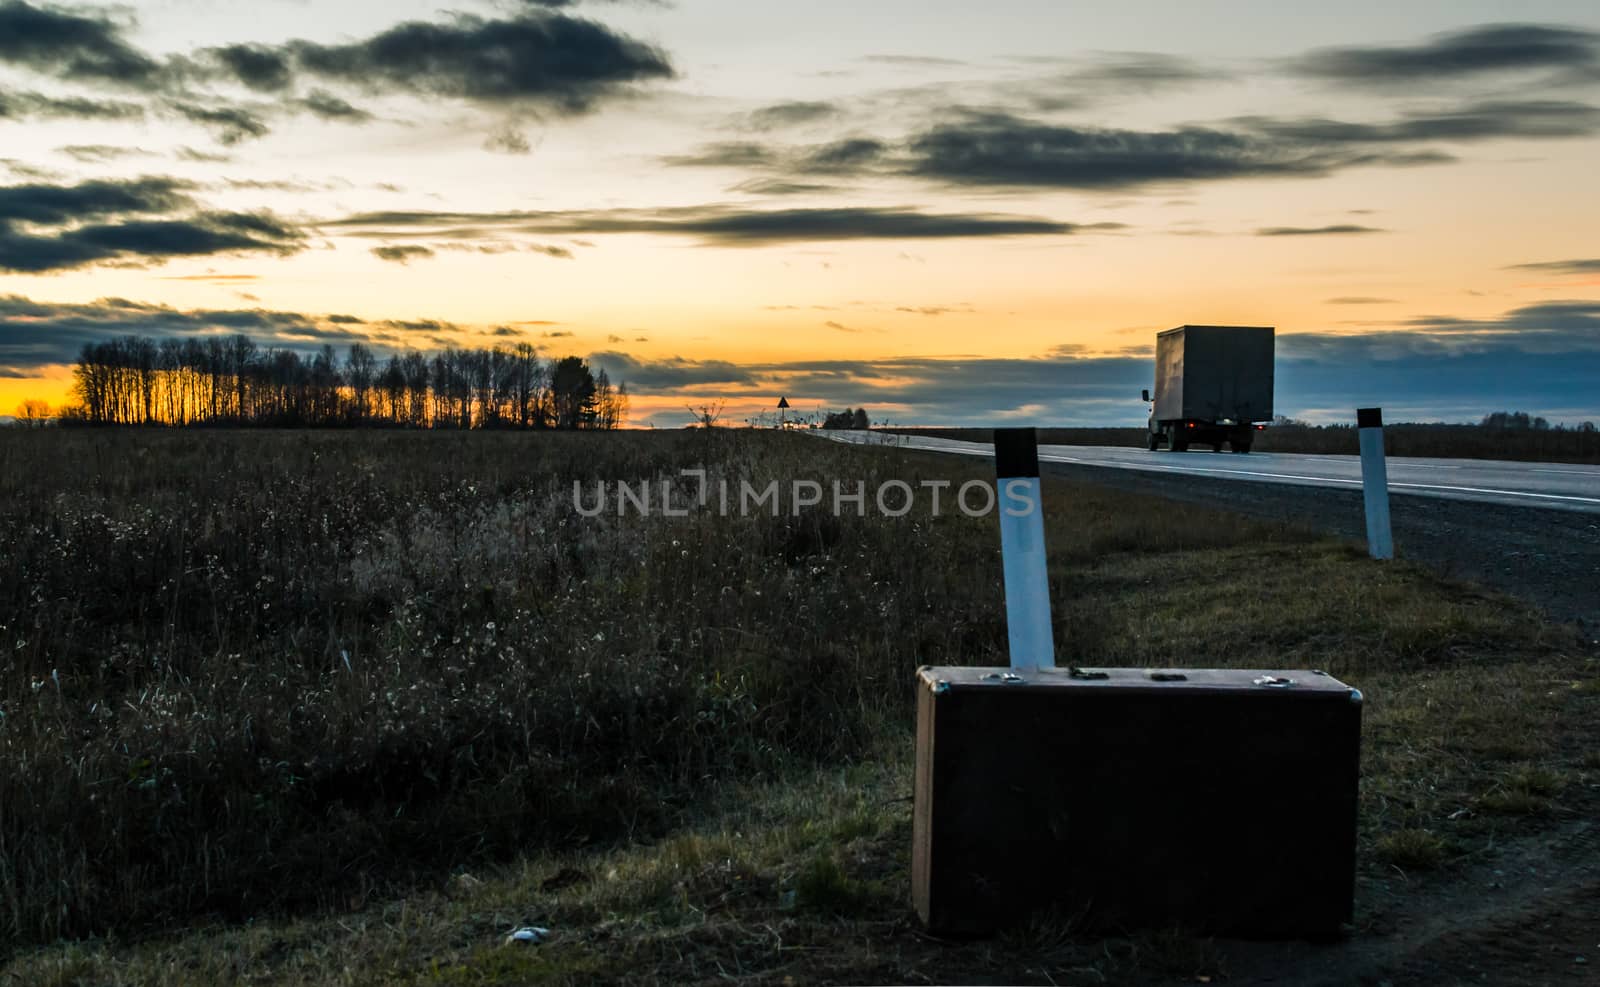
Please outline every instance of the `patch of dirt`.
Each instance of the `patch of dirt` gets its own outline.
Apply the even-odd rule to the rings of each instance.
[[[1346,941],[1325,946],[1302,944],[1218,943],[1230,984],[1291,984],[1318,987],[1353,984],[1411,987],[1415,985],[1475,983],[1522,987],[1594,982],[1600,971],[1600,826],[1592,817],[1597,799],[1589,798],[1585,818],[1505,846],[1491,860],[1450,875],[1414,880],[1399,874],[1384,884],[1366,882],[1357,895],[1371,911],[1367,924]]]

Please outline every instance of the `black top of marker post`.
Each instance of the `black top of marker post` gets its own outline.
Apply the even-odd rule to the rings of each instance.
[[[994,447],[997,478],[1004,479],[1022,477],[1036,479],[1039,475],[1036,428],[1027,428],[994,429]]]
[[[1382,428],[1381,408],[1362,408],[1357,410],[1357,420],[1358,428]]]

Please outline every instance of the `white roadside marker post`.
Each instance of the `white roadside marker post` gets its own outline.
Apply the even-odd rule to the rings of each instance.
[[[1044,537],[1036,432],[1034,428],[995,429],[994,444],[1010,659],[1013,669],[1055,667],[1046,551]]]
[[[1393,558],[1393,544],[1381,412],[1380,408],[1356,409],[1362,470],[1368,546],[1371,557],[1378,560],[1389,560]]]

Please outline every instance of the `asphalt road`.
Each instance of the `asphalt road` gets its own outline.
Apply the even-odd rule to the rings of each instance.
[[[1386,460],[1391,493],[1533,507],[1600,513],[1600,466],[1506,461],[1391,457]],[[1340,488],[1359,491],[1362,482],[1360,460],[1354,456],[1265,453],[1151,452],[1130,447],[1040,446],[1040,461],[1117,469],[1208,477],[1229,480]],[[829,430],[825,437],[841,441],[981,456],[993,455],[990,444],[886,433]]]
[[[1588,637],[1600,638],[1600,467],[1459,460],[1389,459],[1393,532],[1398,557],[1425,564],[1446,576],[1489,586],[1533,603],[1558,620],[1575,621]],[[1041,446],[1042,474],[1200,504],[1251,517],[1297,524],[1359,542],[1365,540],[1364,510],[1357,457],[1274,454],[1152,453],[1137,449]],[[982,456],[993,453],[987,444],[888,434],[836,432],[827,436],[838,440]]]

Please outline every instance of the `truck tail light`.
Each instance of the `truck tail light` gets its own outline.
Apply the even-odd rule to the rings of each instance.
[[[1191,428],[1191,429],[1195,427],[1195,423],[1191,422],[1186,423],[1186,427]]]
[[[1264,430],[1266,426],[1262,424],[1258,424],[1255,426],[1256,430]]]

